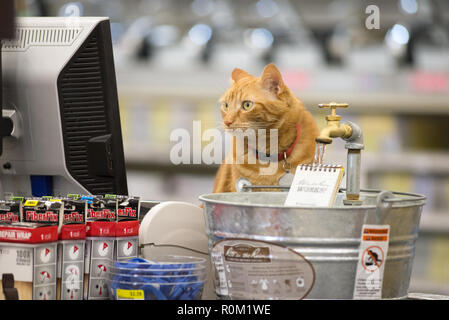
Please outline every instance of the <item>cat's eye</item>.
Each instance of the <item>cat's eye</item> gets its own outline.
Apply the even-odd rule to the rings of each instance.
[[[223,109],[226,110],[228,109],[228,103],[224,102],[222,104]]]
[[[248,110],[253,106],[253,102],[251,101],[243,101],[242,106],[242,107],[244,110]]]

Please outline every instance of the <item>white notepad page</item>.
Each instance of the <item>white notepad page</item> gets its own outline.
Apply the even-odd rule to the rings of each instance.
[[[334,165],[299,165],[296,170],[294,178],[284,205],[287,206],[332,206],[335,200],[343,175],[344,170],[342,166]]]

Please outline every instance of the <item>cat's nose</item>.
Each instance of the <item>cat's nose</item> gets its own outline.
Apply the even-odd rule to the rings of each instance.
[[[224,124],[227,126],[229,126],[234,122],[231,120],[224,120]]]

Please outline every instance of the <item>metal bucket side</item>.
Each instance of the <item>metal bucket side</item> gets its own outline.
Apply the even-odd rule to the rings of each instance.
[[[363,195],[365,205],[346,207],[337,205],[344,198],[340,193],[336,207],[310,208],[295,208],[278,205],[286,197],[286,193],[244,193],[205,195],[199,198],[204,202],[206,229],[209,240],[209,249],[218,240],[226,238],[244,238],[267,241],[283,245],[297,251],[313,264],[316,274],[315,285],[307,298],[328,299],[352,299],[361,233],[363,224],[390,224],[390,236],[389,249],[386,261],[383,285],[383,298],[399,298],[407,296],[414,253],[414,246],[417,238],[419,221],[424,201],[412,201],[394,202],[382,216],[380,223],[378,209],[375,205],[378,193],[371,192]]]

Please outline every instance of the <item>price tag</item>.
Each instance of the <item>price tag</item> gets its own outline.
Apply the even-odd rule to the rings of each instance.
[[[29,207],[27,206],[33,207],[37,205],[39,201],[37,200],[26,200],[24,204],[24,206]]]
[[[144,300],[144,291],[142,290],[130,290],[122,289],[118,289],[117,288],[116,293],[118,299],[137,300]]]

